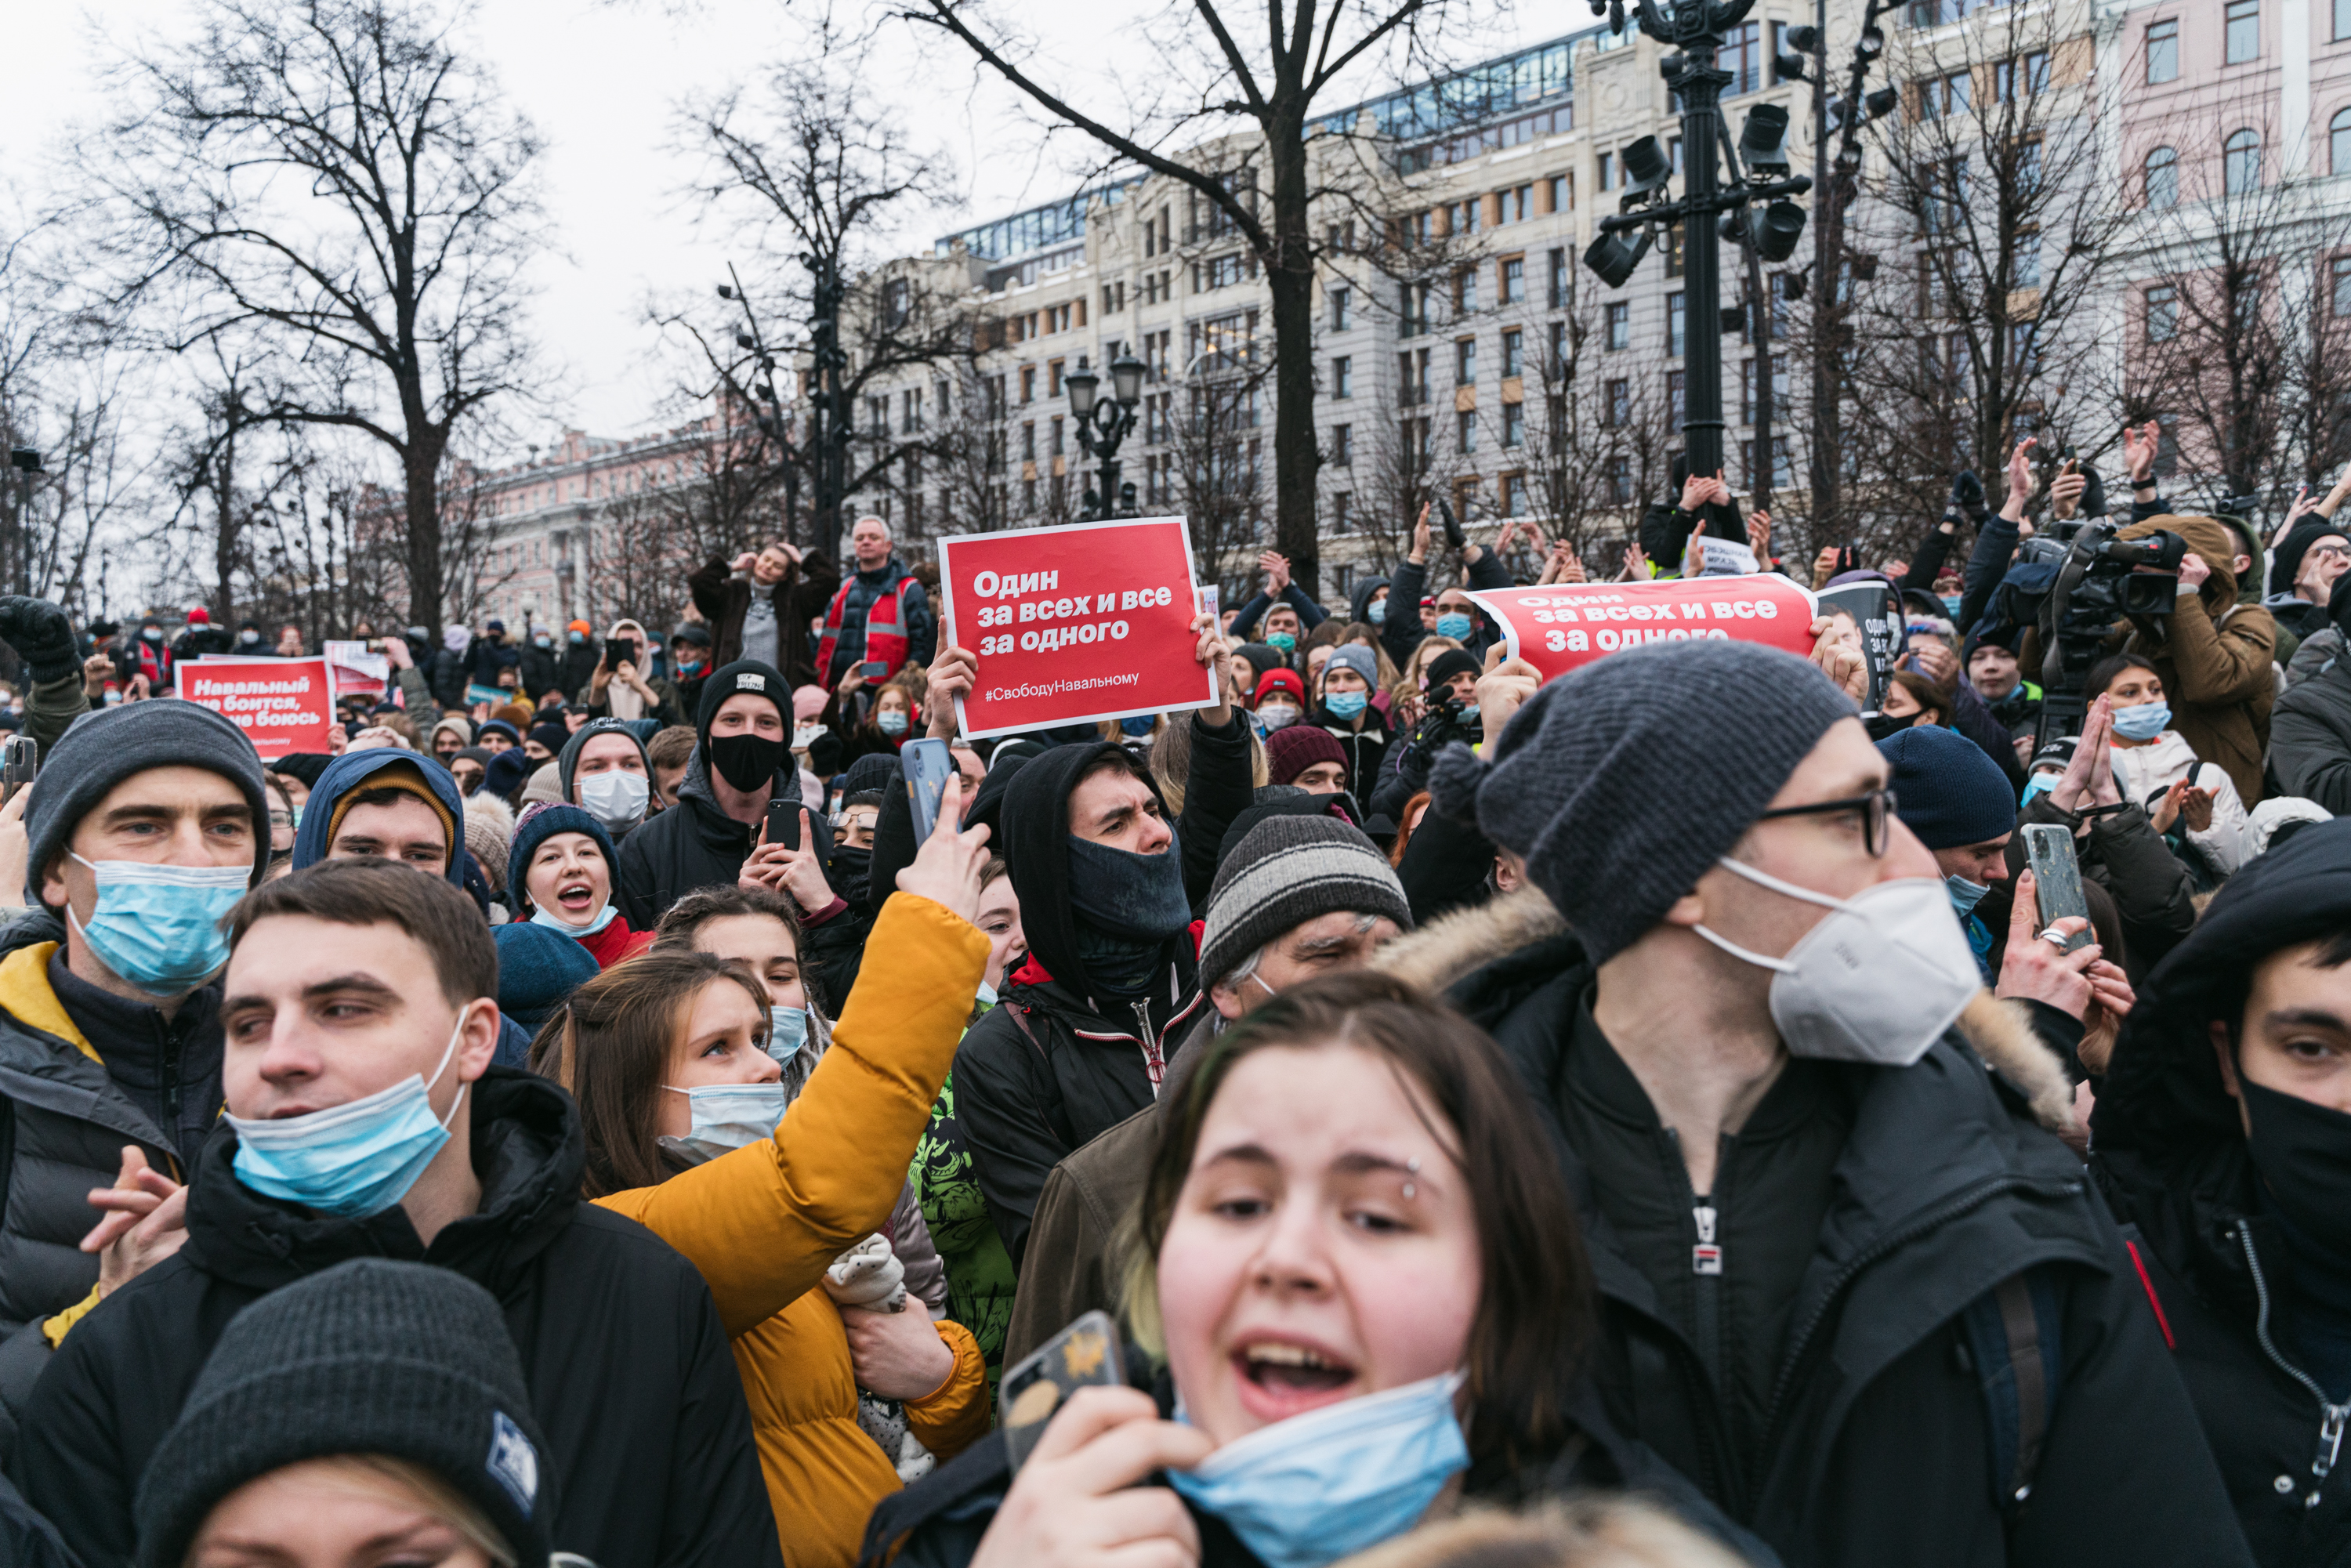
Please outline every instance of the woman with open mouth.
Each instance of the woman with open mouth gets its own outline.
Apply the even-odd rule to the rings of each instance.
[[[1033,1385],[1007,1369],[1006,1428],[1050,1420],[1014,1478],[1003,1429],[874,1511],[864,1560],[955,1565],[1160,1562],[1316,1568],[1393,1539],[1470,1500],[1506,1505],[1572,1490],[1636,1489],[1755,1563],[1777,1561],[1646,1448],[1614,1432],[1583,1371],[1596,1317],[1574,1210],[1514,1071],[1476,1027],[1389,977],[1360,970],[1292,987],[1207,1045],[1186,1079],[1167,1083],[1124,1306],[1134,1338],[1127,1387],[1110,1366]]]
[[[653,934],[633,932],[612,899],[612,870],[616,857],[611,837],[601,823],[581,808],[562,802],[533,805],[517,823],[509,854],[507,883],[518,916],[576,937],[601,968],[609,968],[651,946]]]

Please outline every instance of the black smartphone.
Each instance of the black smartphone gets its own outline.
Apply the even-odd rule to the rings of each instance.
[[[636,663],[635,643],[630,639],[609,638],[604,641],[603,665],[609,671],[616,671],[623,662],[632,664]]]
[[[2071,827],[2061,824],[2028,824],[2022,829],[2029,862],[2036,882],[2036,901],[2043,929],[2058,919],[2077,915],[2085,922],[2082,929],[2067,938],[2061,950],[2069,954],[2095,940],[2088,923],[2089,914],[2080,879]]]
[[[779,844],[796,852],[800,846],[800,824],[803,807],[799,801],[771,799],[767,808],[766,820],[766,843],[772,845]]]
[[[35,781],[38,768],[38,745],[31,737],[20,734],[10,735],[0,751],[0,802],[12,798],[21,787]]]
[[[946,741],[925,737],[907,742],[901,749],[901,762],[909,798],[917,845],[926,841],[935,828],[946,782],[957,770]]]
[[[1010,1471],[1017,1472],[1036,1447],[1053,1415],[1080,1389],[1091,1385],[1119,1386],[1125,1381],[1117,1331],[1107,1313],[1097,1308],[1081,1316],[1025,1360],[1003,1374],[999,1407]]]
[[[890,666],[883,661],[867,661],[861,665],[861,672],[863,679],[870,682],[886,681],[890,674]]]

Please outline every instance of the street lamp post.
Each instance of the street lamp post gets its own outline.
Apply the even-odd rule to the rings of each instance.
[[[1132,486],[1121,486],[1117,452],[1124,438],[1133,431],[1146,365],[1138,358],[1123,350],[1109,367],[1113,395],[1108,400],[1098,397],[1100,378],[1081,354],[1077,369],[1063,378],[1079,439],[1088,455],[1099,460],[1099,486],[1087,486],[1082,520],[1135,515]]]
[[[45,473],[42,454],[32,448],[12,447],[9,454],[10,467],[19,476],[17,504],[16,509],[11,543],[16,552],[15,571],[16,593],[28,596],[31,592],[30,559],[32,523],[31,513],[34,476]]]
[[[767,409],[755,414],[755,423],[763,436],[778,444],[784,471],[786,538],[797,545],[800,455],[795,452],[781,413],[779,394],[775,385],[776,361],[766,342],[748,298],[729,262],[730,285],[718,286],[719,298],[738,303],[750,330],[735,334],[737,347],[750,351],[764,381],[747,391],[728,379],[735,392],[756,409],[764,402]]]
[[[1684,319],[1685,415],[1683,426],[1688,472],[1710,476],[1724,467],[1718,219],[1733,235],[1750,236],[1763,261],[1781,262],[1792,254],[1805,224],[1804,211],[1787,198],[1811,191],[1811,178],[1787,175],[1785,109],[1766,103],[1750,110],[1736,151],[1721,124],[1719,93],[1733,77],[1715,64],[1724,32],[1745,18],[1755,0],[1687,0],[1667,11],[1656,0],[1636,0],[1640,30],[1676,51],[1662,63],[1662,75],[1680,99],[1685,193],[1680,201],[1667,200],[1672,165],[1654,136],[1645,136],[1621,151],[1628,184],[1618,214],[1604,219],[1583,262],[1611,287],[1622,286],[1651,246],[1658,227],[1681,227],[1687,281]],[[1612,30],[1622,34],[1625,21],[1625,0],[1605,0]],[[1718,184],[1717,143],[1731,168],[1728,184]],[[1766,202],[1759,225],[1749,205]]]

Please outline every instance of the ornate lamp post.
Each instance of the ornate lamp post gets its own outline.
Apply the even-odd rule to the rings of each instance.
[[[1131,486],[1122,488],[1117,452],[1124,438],[1133,431],[1146,365],[1138,358],[1123,350],[1109,367],[1113,396],[1106,400],[1097,396],[1101,380],[1081,354],[1077,369],[1063,378],[1081,448],[1099,462],[1099,484],[1087,486],[1082,519],[1087,520],[1135,514]]]

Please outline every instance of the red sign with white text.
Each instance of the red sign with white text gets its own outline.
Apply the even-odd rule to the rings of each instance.
[[[1757,642],[1806,657],[1814,644],[1808,629],[1815,612],[1813,594],[1782,574],[1761,574],[1620,583],[1566,584],[1476,591],[1469,595],[1502,627],[1509,653],[1533,664],[1548,682],[1615,652],[1656,643],[1710,638]]]
[[[1070,724],[1207,706],[1216,701],[1213,674],[1196,660],[1197,636],[1190,627],[1197,610],[1186,524],[1181,517],[1117,520],[1014,531],[944,537],[938,542],[947,643],[970,651],[977,659],[974,689],[957,704],[962,733],[975,738]]]
[[[174,668],[179,696],[223,714],[246,733],[265,762],[297,753],[329,753],[329,730],[333,722],[333,689],[326,659],[237,658],[210,656],[180,662]]]

